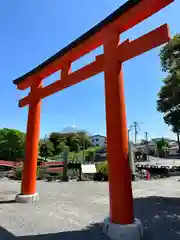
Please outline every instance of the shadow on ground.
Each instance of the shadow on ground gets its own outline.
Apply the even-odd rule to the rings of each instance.
[[[143,239],[148,240],[161,240],[159,239],[167,240],[171,239],[176,240],[180,239],[180,198],[171,198],[151,196],[151,197],[142,198],[138,198],[134,200],[135,211],[135,215],[140,218],[145,227],[145,231]],[[20,240],[24,239],[31,240],[49,239],[53,240],[57,239],[68,240],[107,240],[108,238],[101,233],[101,223],[96,223],[89,226],[85,229],[78,231],[73,231],[54,233],[37,235],[35,236],[24,236],[16,237],[5,229],[1,227],[0,230],[0,239],[9,240],[13,239],[16,240]]]
[[[1,200],[0,198],[0,205],[3,204],[9,204],[16,203],[16,201],[14,200]]]
[[[143,239],[150,240],[150,239],[157,240],[163,239],[164,240],[169,240],[171,239],[176,240],[180,239],[180,198],[170,198],[164,197],[150,196],[152,197],[138,198],[134,200],[135,212],[135,216],[139,218],[142,222],[145,230]]]

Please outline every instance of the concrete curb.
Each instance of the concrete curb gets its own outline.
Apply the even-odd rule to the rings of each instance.
[[[143,227],[139,219],[135,218],[135,220],[133,224],[124,225],[116,224],[115,224],[111,222],[109,217],[105,219],[103,225],[103,233],[107,236],[112,240],[140,240],[143,235]]]
[[[17,203],[33,203],[38,201],[39,199],[39,194],[37,193],[33,194],[25,195],[21,194],[17,194],[15,200]]]

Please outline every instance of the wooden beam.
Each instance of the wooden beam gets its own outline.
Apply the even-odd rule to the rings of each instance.
[[[171,39],[168,25],[166,23],[158,28],[142,36],[137,39],[131,41],[128,39],[121,43],[118,48],[118,59],[122,62],[124,62],[130,59],[140,55],[167,42]],[[104,60],[104,54],[101,54],[96,57],[98,60],[103,62]]]
[[[122,16],[113,23],[114,27],[116,27],[117,30],[118,28],[119,33],[122,33],[133,27],[139,23],[143,21],[154,14],[162,9],[174,1],[175,0],[143,0],[133,8],[132,8],[127,12],[123,14],[122,15]]]
[[[18,89],[23,90],[29,87],[35,79],[40,78],[45,78],[52,74],[58,70],[63,66],[64,62],[70,61],[71,63],[81,57],[103,44],[103,40],[109,28],[114,29],[120,34],[146,19],[169,4],[175,0],[143,0],[138,4],[133,7],[133,8],[119,16],[119,18],[113,22],[105,26],[100,31],[96,32],[91,36],[87,39],[83,41],[78,45],[70,50],[62,56],[57,57],[57,59],[53,58],[52,62],[47,60],[48,64],[43,63],[37,67],[38,71],[33,70],[20,78],[21,79],[17,85]],[[17,81],[19,80],[14,80]]]
[[[62,81],[68,77],[70,75],[71,71],[71,63],[67,62],[66,65],[65,63],[61,71],[61,81]]]
[[[76,84],[97,74],[103,71],[103,63],[100,59],[93,62],[74,72],[73,72],[66,77],[61,80],[59,80],[43,88],[39,89],[36,93],[36,98],[37,98],[41,99],[51,95],[59,91]],[[27,97],[25,97],[19,101],[19,107],[23,107],[27,105],[31,102],[34,97],[34,95],[30,93]]]
[[[167,23],[158,28],[142,36],[135,40],[131,41],[128,39],[119,45],[118,50],[118,56],[120,61],[123,62],[128,60],[139,55],[165,43],[169,41],[170,39],[169,29]],[[46,87],[39,89],[35,96],[40,98],[44,98],[53,94],[65,88],[69,87],[78,83],[99,73],[104,70],[103,62],[104,60],[104,56],[103,54],[96,57],[96,61],[95,61],[76,71],[68,75],[61,80],[59,80],[51,84]],[[33,95],[30,94],[26,97],[19,101],[19,107],[23,107],[29,104]]]
[[[146,52],[163,44],[167,42],[171,39],[170,36],[169,29],[167,24],[164,24],[158,28],[142,36],[135,40],[129,42],[125,47],[120,45],[119,49],[118,50],[119,60],[122,62],[126,61],[130,59],[140,55]]]

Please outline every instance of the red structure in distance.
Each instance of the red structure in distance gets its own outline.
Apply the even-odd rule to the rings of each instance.
[[[21,194],[26,195],[36,194],[36,172],[38,152],[38,146],[40,126],[40,117],[41,99],[51,95],[65,88],[69,87],[103,71],[105,76],[106,123],[107,127],[108,149],[109,178],[110,212],[110,218],[113,223],[124,224],[130,224],[134,221],[132,192],[131,185],[131,173],[128,162],[128,142],[126,120],[122,63],[128,60],[165,43],[170,40],[168,26],[165,24],[139,38],[132,41],[128,39],[123,42],[119,42],[119,35],[157,12],[174,0],[130,0],[100,23],[52,57],[28,73],[13,81],[19,90],[23,90],[29,87],[31,88],[29,95],[19,101],[19,107],[29,106],[26,146],[26,158],[24,167]],[[104,48],[104,53],[96,57],[93,62],[81,68],[74,72],[71,71],[71,65],[74,61],[102,45]],[[50,85],[43,87],[43,79],[59,70],[61,70],[61,75],[59,79]]]

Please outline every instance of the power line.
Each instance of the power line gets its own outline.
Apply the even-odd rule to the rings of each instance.
[[[145,140],[147,144],[148,142],[148,132],[145,132]]]
[[[128,141],[130,141],[130,133],[132,129],[133,125],[130,125],[128,129]]]
[[[136,121],[134,121],[132,125],[132,126],[134,129],[134,138],[135,136],[134,141],[136,145],[137,142],[137,136],[140,130],[140,125],[139,127],[140,123]]]
[[[149,162],[149,152],[148,139],[148,132],[145,132],[145,141],[146,149],[147,159]]]

